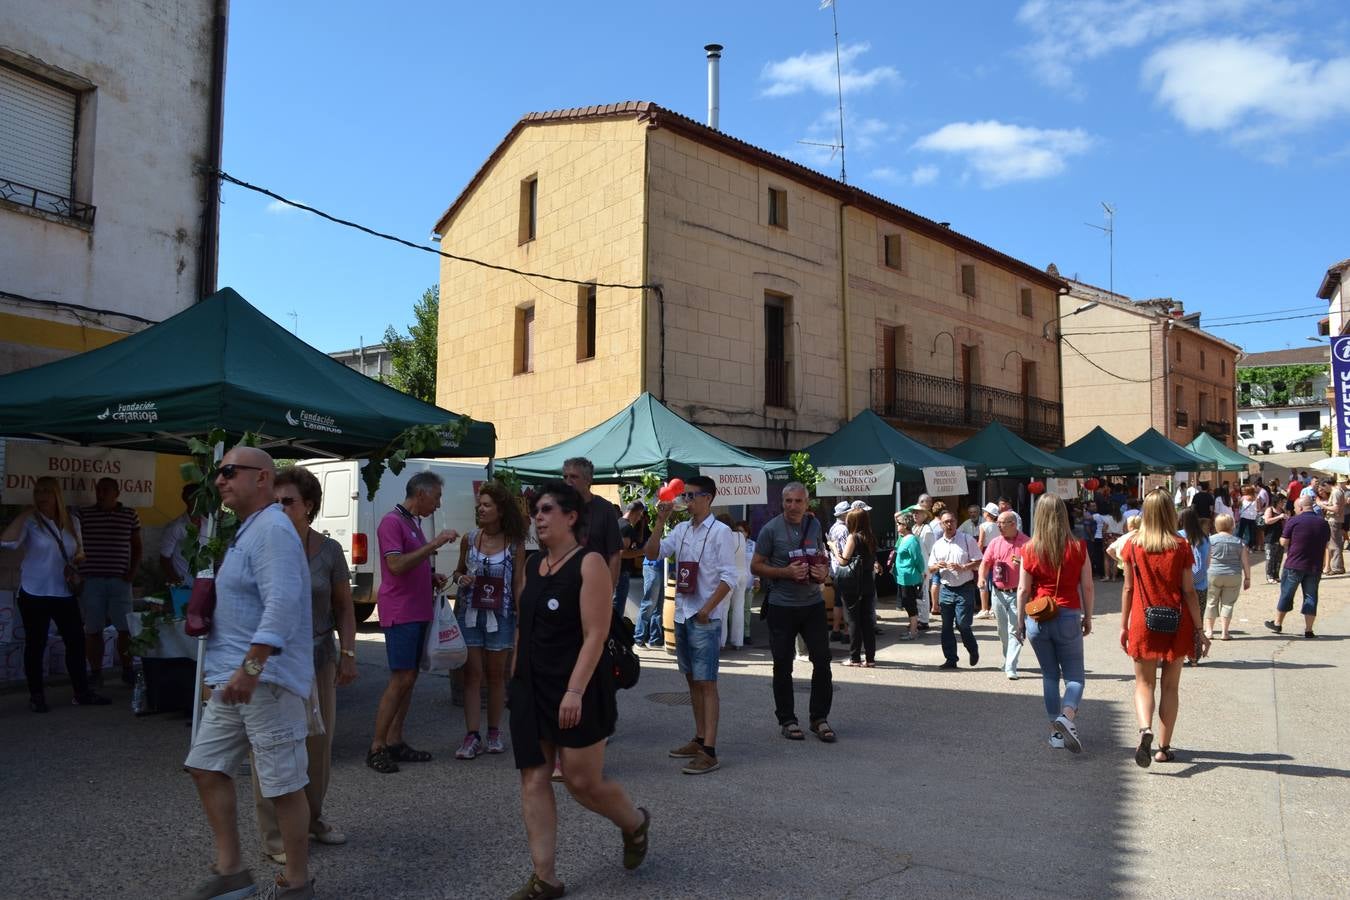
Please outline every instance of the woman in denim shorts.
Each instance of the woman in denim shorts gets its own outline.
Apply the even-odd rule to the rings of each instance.
[[[501,483],[491,480],[481,486],[476,505],[477,528],[462,538],[460,560],[455,575],[460,591],[455,611],[470,655],[464,668],[464,708],[466,734],[455,758],[469,761],[484,752],[495,754],[504,751],[500,728],[505,698],[506,663],[513,644],[517,612],[512,594],[513,578],[522,560],[526,526],[520,506]],[[481,692],[485,670],[488,690],[488,729],[485,743],[481,735]]]

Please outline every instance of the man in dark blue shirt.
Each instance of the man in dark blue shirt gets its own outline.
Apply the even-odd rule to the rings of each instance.
[[[1320,581],[1325,550],[1330,539],[1330,529],[1324,517],[1312,511],[1313,503],[1311,497],[1303,496],[1294,504],[1297,514],[1285,522],[1280,543],[1287,548],[1274,620],[1265,621],[1266,628],[1280,634],[1285,616],[1292,610],[1294,593],[1301,585],[1303,598],[1301,611],[1305,619],[1305,638],[1315,638],[1314,623],[1317,610],[1317,593]]]

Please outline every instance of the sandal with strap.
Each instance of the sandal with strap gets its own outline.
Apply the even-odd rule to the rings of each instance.
[[[1139,730],[1139,743],[1134,756],[1134,760],[1139,767],[1144,768],[1149,767],[1152,761],[1152,744],[1154,736],[1151,729],[1145,728]]]
[[[1158,762],[1173,762],[1177,758],[1175,753],[1168,745],[1160,745],[1157,750],[1154,759]]]
[[[368,752],[366,759],[366,766],[382,774],[390,774],[399,772],[399,767],[390,754],[388,747],[382,747]]]
[[[433,760],[433,755],[429,752],[412,749],[405,741],[397,744],[388,745],[387,749],[391,758],[399,762],[429,762]]]
[[[623,834],[623,867],[628,870],[633,870],[639,867],[647,854],[649,842],[648,833],[651,820],[649,812],[645,808],[637,807],[643,816],[643,823],[630,834]]]
[[[552,898],[562,898],[565,894],[565,886],[561,883],[554,885],[539,878],[536,874],[532,873],[529,879],[524,886],[509,896],[508,900],[552,900]]]
[[[822,742],[829,743],[834,743],[837,739],[837,735],[827,721],[823,719],[811,725],[811,730]]]
[[[791,722],[781,725],[780,729],[782,736],[790,740],[796,741],[800,741],[804,740],[804,733],[797,722]]]

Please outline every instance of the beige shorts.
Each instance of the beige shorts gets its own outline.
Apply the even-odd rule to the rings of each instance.
[[[196,739],[184,764],[188,768],[219,772],[233,777],[252,747],[254,774],[264,798],[275,798],[300,790],[308,783],[306,740],[308,725],[305,699],[277,685],[263,682],[259,684],[248,704],[227,705],[220,700],[221,690],[214,690],[203,714]]]

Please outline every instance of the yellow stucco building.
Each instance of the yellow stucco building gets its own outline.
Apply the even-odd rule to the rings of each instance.
[[[1044,327],[1058,317],[1060,280],[938,223],[651,103],[629,103],[529,114],[517,123],[434,227],[444,252],[526,272],[574,279],[588,284],[563,283],[443,258],[436,402],[495,423],[502,457],[568,439],[619,410],[646,389],[684,417],[733,444],[777,454],[833,433],[841,422],[870,407],[923,442],[948,447],[996,417],[1040,444],[1055,445],[1062,439],[1058,354]]]

